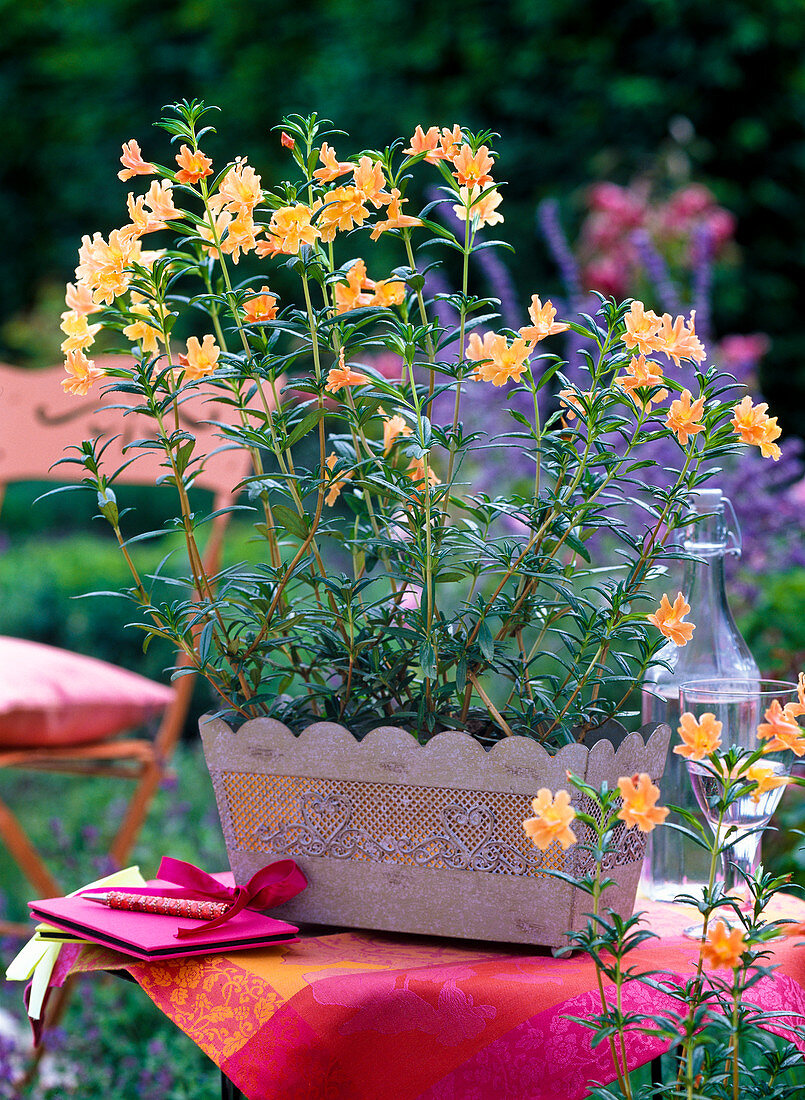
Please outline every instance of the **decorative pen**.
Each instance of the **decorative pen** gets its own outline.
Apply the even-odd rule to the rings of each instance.
[[[115,909],[164,915],[201,920],[213,920],[226,914],[231,907],[231,902],[223,902],[154,896],[113,890],[109,891],[81,893],[80,897]]]

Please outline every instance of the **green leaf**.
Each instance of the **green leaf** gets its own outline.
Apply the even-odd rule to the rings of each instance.
[[[426,641],[420,645],[419,652],[419,661],[425,676],[429,679],[435,679],[437,671],[434,646],[430,643]]]
[[[286,448],[291,448],[311,430],[325,415],[325,410],[323,407],[315,409],[306,415],[303,419],[293,430],[288,437],[286,443]]]
[[[482,621],[479,626],[478,635],[478,643],[482,654],[487,661],[491,662],[494,658],[494,642],[490,631],[485,622]]]
[[[278,526],[283,528],[289,533],[303,540],[308,536],[308,530],[306,519],[290,508],[284,505],[277,504],[272,507],[272,514]]]

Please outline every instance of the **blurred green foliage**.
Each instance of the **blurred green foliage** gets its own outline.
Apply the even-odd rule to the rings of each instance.
[[[762,387],[787,428],[805,435],[805,335],[800,324],[799,292],[805,260],[805,219],[800,198],[805,164],[805,5],[798,0],[718,0],[628,0],[603,8],[593,0],[512,0],[496,6],[468,0],[390,0],[367,7],[361,0],[241,1],[230,6],[207,0],[36,0],[0,0],[0,102],[6,104],[0,142],[0,217],[6,233],[0,260],[0,354],[19,362],[57,358],[58,332],[43,340],[44,319],[58,308],[55,288],[71,275],[81,234],[121,224],[127,187],[115,179],[121,142],[136,135],[147,157],[156,143],[151,127],[163,104],[181,96],[199,96],[222,107],[222,140],[211,137],[207,150],[220,160],[245,152],[270,182],[283,162],[277,136],[269,131],[285,112],[316,110],[351,132],[357,143],[372,146],[431,122],[493,128],[502,134],[499,176],[507,181],[506,218],[520,244],[514,270],[523,295],[556,288],[556,277],[533,230],[534,206],[549,193],[565,197],[570,221],[577,211],[573,193],[598,177],[624,183],[651,161],[670,133],[686,133],[685,154],[693,159],[695,173],[737,217],[745,262],[740,272],[726,273],[716,293],[716,328],[721,331],[767,330],[774,341]]]

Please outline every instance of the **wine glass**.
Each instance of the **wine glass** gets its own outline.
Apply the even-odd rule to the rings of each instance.
[[[701,761],[687,760],[688,772],[697,802],[708,824],[722,847],[722,863],[725,893],[745,898],[745,879],[755,868],[763,829],[768,823],[782,796],[784,784],[764,790],[748,789],[728,807],[718,828],[719,816],[711,804],[723,794],[723,784]],[[797,701],[797,685],[791,682],[756,679],[724,679],[712,678],[684,682],[680,688],[680,713],[690,712],[698,721],[706,712],[722,723],[720,752],[732,747],[754,751],[761,745],[756,733],[768,709],[776,699],[782,708],[788,703]],[[787,753],[765,753],[761,763],[770,767],[773,775],[784,776],[788,771]]]

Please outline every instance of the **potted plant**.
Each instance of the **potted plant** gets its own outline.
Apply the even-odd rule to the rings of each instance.
[[[536,853],[521,828],[537,788],[560,786],[567,770],[593,784],[638,771],[659,778],[669,731],[625,734],[629,696],[667,637],[682,645],[692,630],[681,595],[655,608],[657,583],[667,560],[681,554],[673,534],[691,519],[690,494],[713,470],[713,460],[749,442],[775,457],[779,427],[707,363],[693,318],[659,317],[639,303],[602,300],[597,315],[557,321],[554,307],[534,294],[517,330],[501,326],[495,300],[472,292],[473,260],[495,246],[484,230],[503,221],[491,135],[438,127],[347,158],[330,144],[342,137],[318,117],[285,119],[279,130],[292,178],[268,186],[242,157],[218,169],[204,151],[209,107],[182,101],[161,122],[179,148],[169,167],[146,160],[135,140],[123,146],[121,178],[151,177],[146,194],[128,196],[129,223],[105,238],[84,237],[65,315],[66,389],[82,395],[94,384],[125,393],[156,430],[129,451],[162,450],[166,481],[176,489],[190,568],[181,590],[141,577],[99,442],[83,442],[77,458],[133,569],[132,599],[146,638],[167,637],[214,689],[218,709],[201,726],[233,867],[239,879],[282,853],[299,859],[312,885],[283,911],[295,917],[359,925],[558,944],[578,922],[569,885],[544,873],[585,858],[556,846]],[[248,448],[254,464],[239,505],[265,550],[262,562],[205,575],[196,540],[208,517],[191,507],[189,493],[204,456],[177,414],[184,399],[201,389],[224,445]],[[625,830],[613,873],[623,892],[609,903],[630,912],[642,853],[641,836]],[[651,487],[642,450],[660,435],[678,444],[678,469],[671,485]],[[550,338],[570,329],[578,339],[586,385],[570,385]],[[127,358],[102,369],[87,355],[99,326],[123,334]],[[440,180],[439,196],[414,215],[411,196],[423,172]],[[682,359],[696,365],[697,391],[691,394],[674,374]],[[637,498],[644,512],[640,529],[628,529],[619,511]],[[446,204],[462,223],[456,234],[440,216]],[[449,276],[459,289],[433,290]]]

